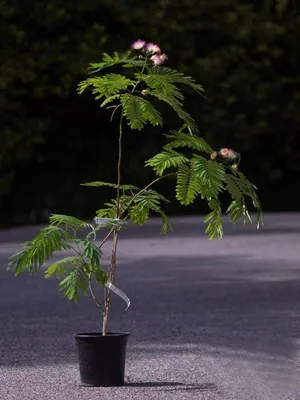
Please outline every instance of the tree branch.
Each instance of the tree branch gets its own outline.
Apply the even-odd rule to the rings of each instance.
[[[153,185],[159,181],[167,177],[172,176],[177,174],[175,173],[170,173],[168,174],[157,178],[142,189],[132,197],[132,198],[125,209],[124,209],[120,215],[120,218],[124,213],[125,211],[129,209],[130,205],[133,203],[136,198],[148,189]]]
[[[91,276],[89,278],[89,290],[93,299],[97,306],[100,310],[102,314],[104,314],[104,310],[97,298],[94,292],[92,287]]]
[[[116,227],[112,227],[111,229],[106,236],[102,241],[99,246],[100,249],[108,239],[113,232],[115,228]]]

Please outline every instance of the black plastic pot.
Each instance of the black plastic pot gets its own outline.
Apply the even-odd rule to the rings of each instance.
[[[115,333],[111,332],[104,336],[103,337],[101,332],[97,332],[95,333],[81,333],[75,334],[79,357],[79,365],[81,381],[83,384],[97,386],[122,386],[124,383],[126,349],[129,333]]]

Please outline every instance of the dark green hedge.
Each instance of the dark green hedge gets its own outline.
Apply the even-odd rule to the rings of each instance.
[[[188,97],[186,108],[196,117],[201,132],[216,148],[227,146],[242,152],[243,168],[258,185],[265,210],[299,210],[300,198],[297,188],[300,165],[299,135],[300,77],[299,63],[300,55],[300,3],[290,0],[261,0],[257,1],[221,0],[154,0],[147,2],[136,0],[79,0],[75,2],[58,0],[46,1],[23,0],[21,1],[0,1],[1,24],[0,127],[0,200],[2,223],[19,223],[23,213],[25,223],[30,212],[32,223],[43,218],[42,210],[74,212],[81,215],[88,215],[91,209],[103,200],[103,196],[96,190],[79,187],[79,183],[86,180],[114,179],[114,164],[115,128],[107,123],[109,117],[87,96],[77,97],[76,85],[85,75],[88,63],[99,59],[103,51],[124,50],[134,39],[141,38],[158,43],[168,55],[170,65],[195,77],[206,88],[206,100]],[[164,141],[158,129],[144,132],[128,132],[125,141],[125,179],[142,185],[152,174],[141,169],[144,160],[152,155]],[[165,130],[173,127],[173,116],[166,112]],[[196,205],[190,212],[202,211],[201,205]],[[180,212],[174,204],[170,211]],[[32,210],[38,210],[38,214],[32,214]]]

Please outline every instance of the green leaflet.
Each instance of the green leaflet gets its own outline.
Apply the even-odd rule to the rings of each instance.
[[[65,297],[76,302],[78,301],[78,294],[80,290],[84,295],[87,295],[89,280],[88,272],[85,270],[81,264],[79,264],[71,271],[69,275],[67,275],[63,281],[61,281],[59,285],[60,289],[63,293],[64,297]]]
[[[127,89],[129,86],[134,85],[135,81],[134,81],[123,76],[123,75],[111,73],[112,74],[107,74],[102,76],[89,78],[80,82],[78,86],[78,93],[81,94],[88,88],[92,87],[92,92],[95,96],[95,100],[101,100],[103,97],[111,99],[108,101],[112,101],[111,96],[114,96]]]
[[[71,256],[58,260],[46,269],[45,274],[45,278],[50,278],[54,273],[58,279],[59,278],[67,275],[74,266],[80,264],[82,261],[81,257],[77,256]]]
[[[263,226],[263,221],[261,205],[256,192],[256,187],[239,171],[232,171],[232,174],[227,174],[227,180],[231,180],[230,186],[229,188],[227,182],[227,188],[230,193],[237,204],[240,204],[237,195],[238,190],[242,195],[247,197],[251,199],[255,208],[257,209],[256,225],[258,229],[262,224]],[[248,214],[244,199],[243,201],[243,210],[245,207]],[[249,220],[250,217],[247,216]],[[236,205],[233,206],[236,208]]]
[[[223,184],[225,177],[225,171],[224,166],[216,161],[208,160],[202,156],[194,155],[191,161],[192,168],[195,172],[200,184],[200,192],[202,192],[201,187],[203,187],[203,192],[205,197],[209,191],[212,194],[208,197],[218,198],[218,194],[225,188]]]
[[[138,194],[129,196],[130,195],[125,195],[121,196],[122,213],[127,212],[130,219],[134,224],[144,224],[148,220],[151,211],[155,212],[155,213],[160,215],[162,219],[162,233],[165,234],[170,227],[171,229],[171,224],[168,219],[168,218],[161,208],[161,203],[163,202],[168,203],[168,200],[163,196],[154,190],[145,190]],[[116,211],[117,203],[116,199],[112,199],[109,203],[104,203],[107,207],[101,209],[97,211],[97,217],[110,218],[114,219],[116,215]],[[123,226],[124,222],[123,220],[119,221],[119,226]]]
[[[50,224],[54,226],[63,225],[67,226],[66,227],[71,229],[76,232],[78,229],[83,228],[92,228],[93,230],[93,226],[91,224],[72,216],[57,214],[53,214],[50,218]]]
[[[72,236],[67,232],[56,226],[49,226],[49,227],[42,229],[38,235],[32,240],[25,243],[22,250],[10,258],[8,268],[14,269],[16,276],[26,269],[32,274],[37,273],[44,262],[50,258],[54,252],[68,249],[71,247],[67,242],[71,240]]]
[[[121,54],[117,52],[113,52],[112,56],[106,53],[103,54],[103,58],[101,62],[99,63],[92,63],[90,64],[90,68],[94,73],[102,70],[106,68],[112,67],[116,65],[121,64],[125,67],[131,67],[142,66],[144,65],[144,61],[140,60],[135,56],[131,56],[131,52],[127,50],[127,52]]]
[[[218,240],[222,239],[223,235],[223,227],[222,212],[220,204],[218,200],[216,199],[211,199],[209,202],[209,206],[212,211],[204,218],[204,222],[207,224],[206,231],[210,240],[218,239]]]
[[[64,259],[58,261],[48,268],[46,272],[46,277],[48,277],[55,273],[59,275],[63,275],[66,277],[60,283],[60,289],[65,297],[76,302],[78,301],[78,296],[80,291],[86,296],[90,278],[92,275],[96,277],[97,282],[102,284],[103,288],[107,281],[107,276],[101,267],[101,262],[102,252],[100,248],[92,242],[86,239],[74,239],[74,242],[77,244],[78,248],[77,252],[79,256],[67,257]]]
[[[98,217],[108,218],[112,219],[116,218],[117,210],[117,204],[115,200],[114,199],[110,201],[112,202],[110,203],[105,203],[106,207],[101,209],[97,210],[96,215]]]
[[[106,182],[100,181],[91,181],[93,182],[89,182],[82,184],[81,185],[81,186],[100,187],[110,187],[116,189],[117,189],[117,184],[113,183]],[[123,190],[138,190],[139,188],[133,185],[120,185],[120,189]]]
[[[203,92],[204,90],[202,86],[196,83],[192,77],[186,76],[182,73],[170,68],[161,66],[155,66],[157,67],[147,68],[146,73],[141,77],[149,86],[166,92],[165,94],[170,93],[174,90],[174,84],[178,84],[187,86],[199,93]]]
[[[185,123],[193,132],[197,132],[198,128],[194,120],[188,113],[183,110],[182,105],[182,104],[177,98],[165,95],[157,90],[150,90],[149,89],[148,94],[164,102],[173,108],[174,111],[176,112],[180,119],[182,119]]]
[[[83,240],[82,243],[84,247],[83,256],[89,259],[91,264],[98,266],[100,266],[100,261],[102,257],[102,252],[100,248],[92,242],[91,242],[88,240]]]
[[[149,88],[155,90],[163,95],[168,97],[172,100],[176,99],[180,101],[184,99],[183,95],[180,91],[178,87],[176,87],[171,79],[168,79],[168,75],[153,74],[153,69],[148,69],[147,74],[137,73],[135,75],[136,78],[142,80],[147,84]]]
[[[148,121],[152,126],[162,126],[163,121],[161,115],[150,102],[141,97],[130,94],[123,94],[120,98],[123,109],[123,113],[129,124],[132,129],[142,130]]]
[[[243,192],[242,192],[237,184],[230,174],[226,174],[225,177],[226,188],[227,190],[230,194],[232,198],[238,202],[239,202],[242,200],[243,196]]]
[[[112,102],[120,98],[120,94],[116,94],[111,96],[110,96],[105,99],[100,105],[100,107],[103,107]]]
[[[173,231],[173,225],[169,219],[165,214],[161,214],[161,224],[162,222],[161,229],[161,233],[162,235],[166,235],[168,231],[168,230]]]
[[[94,219],[94,220],[97,225],[95,229],[96,233],[97,232],[100,230],[107,228],[111,229],[115,227],[120,229],[123,228],[123,229],[126,228],[127,224],[127,222],[126,221],[122,219],[111,218],[101,217],[97,217],[97,215]],[[86,237],[86,239],[89,239],[90,236],[93,236],[93,232],[90,232]]]
[[[173,131],[172,130],[171,134],[164,135],[169,139],[172,141],[163,147],[167,150],[170,150],[178,147],[189,148],[200,152],[204,152],[210,154],[214,151],[213,150],[206,141],[202,138],[198,136],[192,135],[183,132],[177,131],[179,132]]]
[[[101,209],[96,212],[96,216],[99,217],[114,219],[116,218],[117,208],[117,200],[115,199],[111,199],[110,202],[105,203],[105,207]],[[120,197],[121,209],[122,212],[126,209],[133,196],[127,195],[125,194]]]
[[[252,221],[246,206],[245,202],[243,197],[240,202],[236,201],[237,200],[232,201],[226,212],[229,216],[232,223],[232,224],[236,224],[241,218],[244,226],[245,226],[247,221],[251,223],[253,222]]]
[[[149,202],[143,201],[145,202],[140,202],[132,205],[129,210],[130,220],[135,224],[141,225],[145,223],[149,218],[149,213],[150,209],[149,206]]]
[[[96,277],[96,282],[101,284],[103,288],[105,288],[108,281],[108,279],[107,275],[98,265],[90,264],[89,264],[89,268],[90,274],[91,274]]]
[[[163,211],[161,207],[161,202],[167,203],[169,202],[166,198],[157,192],[153,190],[146,190],[141,193],[134,199],[129,208],[129,212],[130,220],[135,224],[144,224],[148,219],[150,215],[150,210],[161,216],[162,226],[161,231],[162,235],[167,233],[168,229],[172,229],[172,225],[169,220],[167,216]]]
[[[164,171],[169,168],[172,167],[177,168],[189,162],[189,161],[184,155],[173,150],[168,150],[160,153],[159,153],[147,161],[145,163],[146,166],[149,166],[153,168],[157,175],[162,176]]]
[[[101,265],[102,251],[97,245],[87,239],[75,239],[74,241],[78,247],[78,256],[74,257],[68,257],[56,263],[45,272],[49,275],[57,271],[62,272],[66,275],[68,273],[60,284],[60,289],[65,297],[76,302],[78,301],[78,295],[80,291],[86,296],[90,277],[94,275],[96,279],[104,288],[107,281],[107,274],[102,270]]]
[[[188,205],[194,202],[196,197],[199,192],[199,184],[195,170],[186,165],[182,165],[178,168],[177,177],[176,193],[176,197],[182,205]]]

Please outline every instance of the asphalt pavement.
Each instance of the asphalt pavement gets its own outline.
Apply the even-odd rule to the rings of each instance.
[[[174,218],[175,232],[161,238],[157,219],[150,221],[147,226],[125,230],[119,243],[117,284],[131,299],[131,308],[125,312],[125,303],[115,295],[111,317],[110,330],[127,331],[131,333],[128,343],[125,386],[120,388],[101,388],[85,387],[80,384],[75,343],[73,336],[76,332],[100,330],[100,316],[96,307],[88,297],[81,298],[77,306],[61,297],[56,279],[44,280],[42,272],[34,278],[25,273],[18,277],[6,270],[7,258],[19,249],[22,242],[31,238],[41,227],[26,227],[0,231],[0,321],[0,400],[212,400],[300,400],[299,362],[300,338],[300,214],[270,214],[265,216],[265,227],[258,232],[254,226],[246,228],[225,226],[225,238],[221,241],[209,241],[204,234],[200,217]],[[111,242],[107,242],[104,251],[108,258]]]

